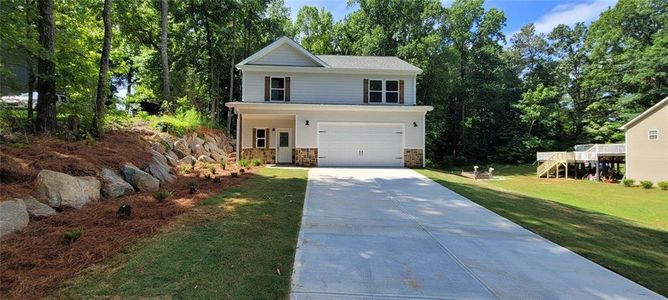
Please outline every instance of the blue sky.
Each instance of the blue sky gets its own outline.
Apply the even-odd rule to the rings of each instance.
[[[614,5],[618,0],[488,0],[484,3],[486,8],[494,7],[505,12],[507,19],[507,25],[504,31],[508,37],[519,30],[521,26],[533,22],[539,32],[548,33],[555,26],[561,23],[571,25],[577,22],[590,22],[596,20],[601,12]],[[346,0],[285,0],[286,5],[290,8],[293,19],[295,18],[299,8],[305,5],[309,5],[319,7],[324,7],[331,12],[336,20],[342,19],[347,14],[355,10],[355,7],[349,8]],[[451,0],[444,0],[444,5],[447,6],[451,3]]]

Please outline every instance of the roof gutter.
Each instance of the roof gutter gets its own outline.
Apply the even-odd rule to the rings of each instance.
[[[381,105],[369,104],[361,105],[339,104],[308,104],[286,103],[272,103],[250,102],[228,102],[225,105],[236,110],[253,109],[268,109],[278,111],[292,111],[296,110],[307,111],[352,111],[397,112],[428,112],[433,110],[433,106],[393,105]]]

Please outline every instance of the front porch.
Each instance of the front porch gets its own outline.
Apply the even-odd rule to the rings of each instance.
[[[237,116],[237,139],[239,147],[238,158],[247,160],[260,159],[267,164],[295,164],[295,157],[296,115],[290,114],[239,113]]]

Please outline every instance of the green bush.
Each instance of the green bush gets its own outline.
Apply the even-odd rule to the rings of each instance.
[[[180,171],[185,174],[189,174],[193,172],[193,166],[189,164],[183,164],[179,166]]]
[[[635,183],[635,180],[633,179],[624,179],[622,182],[625,187],[633,187]]]
[[[63,243],[67,244],[71,244],[73,242],[77,240],[81,237],[82,233],[83,232],[79,229],[73,229],[63,233],[62,238]]]
[[[226,168],[227,162],[227,158],[224,158],[220,160],[219,163],[223,170],[227,169]]]
[[[668,181],[660,181],[662,182],[658,182],[658,185],[661,190],[668,190]]]
[[[191,194],[195,194],[193,193],[197,192],[198,187],[198,183],[194,181],[192,181],[188,183],[188,187],[190,195]]]
[[[196,130],[201,126],[210,127],[216,127],[215,124],[211,123],[206,117],[201,115],[196,109],[190,109],[182,112],[178,112],[173,115],[151,116],[145,116],[144,118],[148,120],[152,126],[161,131],[170,133],[177,136],[182,136]]]
[[[239,176],[239,173],[237,172],[231,172],[231,176],[236,178],[237,177]]]
[[[248,168],[250,166],[250,162],[249,161],[245,159],[241,159],[238,163],[241,167],[246,168]]]
[[[651,189],[653,186],[653,182],[648,180],[642,180],[641,182],[640,180],[640,184],[643,188],[647,189]]]
[[[157,191],[159,192],[155,192],[153,196],[159,202],[164,202],[165,200],[173,195],[173,193],[169,191]]]
[[[260,159],[256,159],[258,158],[254,159],[251,162],[253,166],[259,166],[263,165],[263,161]]]

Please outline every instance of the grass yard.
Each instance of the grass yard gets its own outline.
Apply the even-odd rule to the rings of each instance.
[[[69,283],[54,296],[60,298],[96,298],[105,297],[138,298],[153,297],[188,299],[192,298],[261,299],[287,298],[302,210],[307,176],[307,170],[262,169],[258,174],[244,182],[240,187],[231,189],[207,200],[166,228],[165,232],[130,248],[107,264],[93,268]]]
[[[506,166],[495,166],[495,174],[507,177],[505,181],[475,181],[445,171],[435,170],[417,170],[423,174],[460,194],[540,235],[663,295],[668,297],[668,192],[656,189],[648,190],[594,182],[557,179],[539,179],[535,177],[535,166],[510,167]]]

